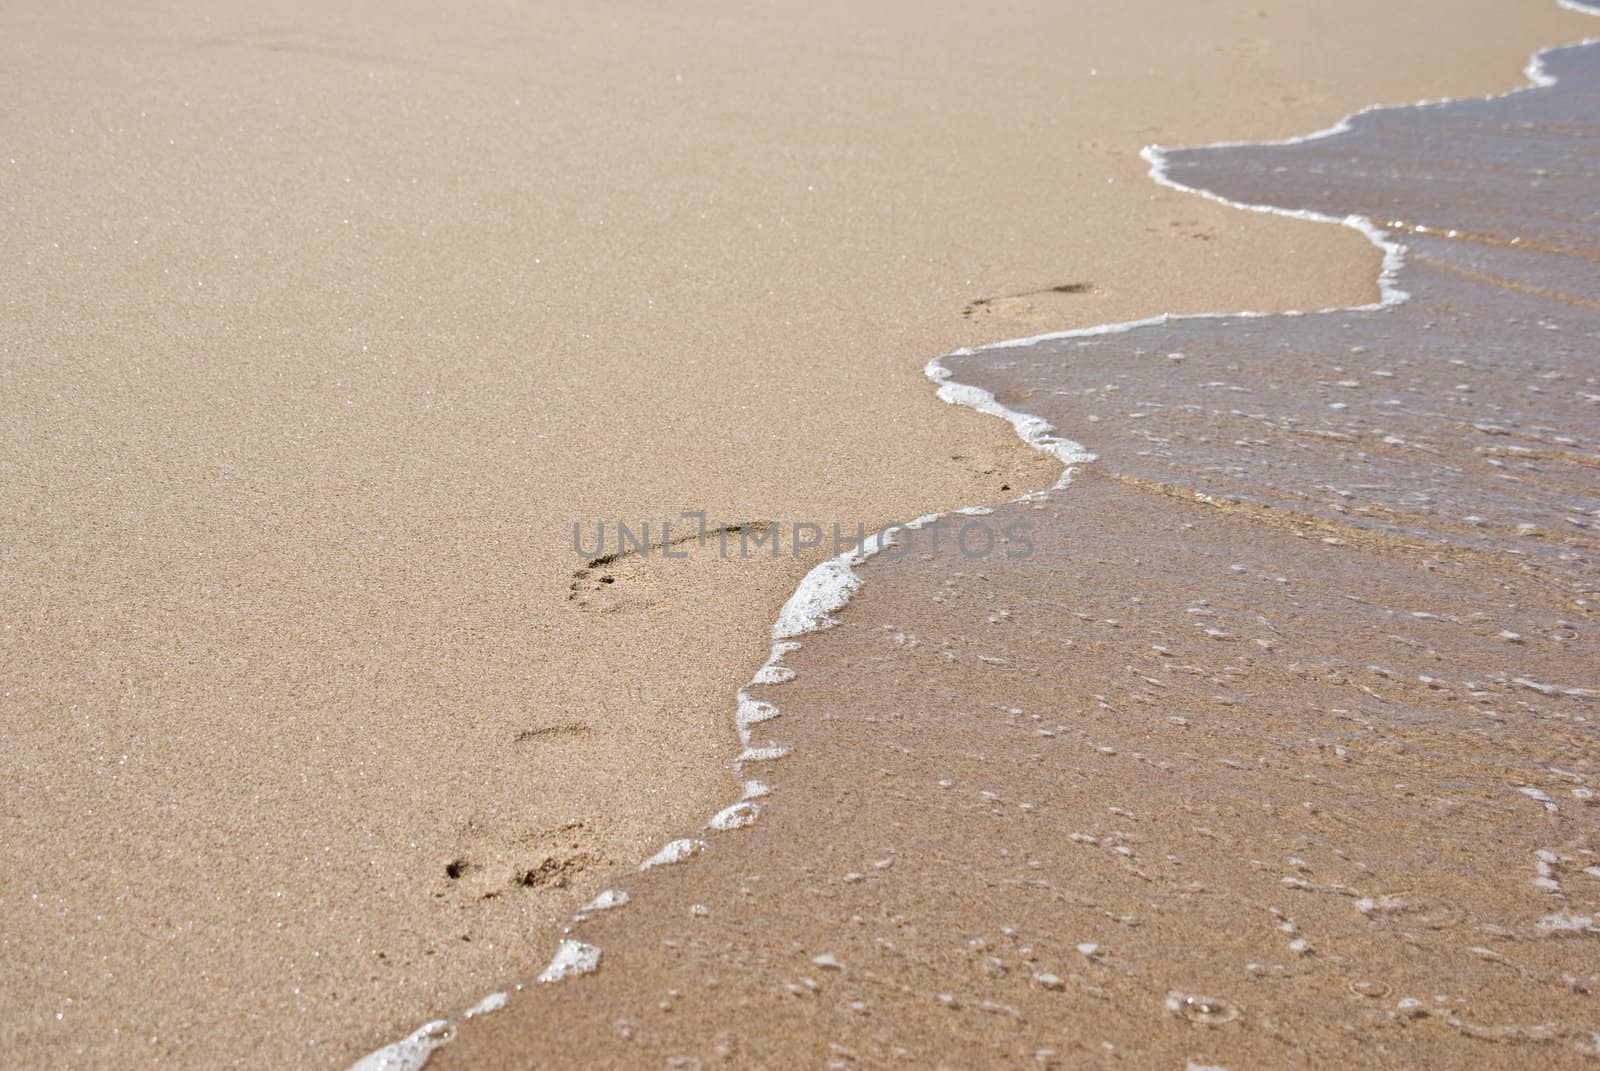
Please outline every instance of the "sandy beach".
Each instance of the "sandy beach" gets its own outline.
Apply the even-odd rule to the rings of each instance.
[[[337,1067],[544,965],[570,912],[740,794],[733,696],[768,655],[773,619],[819,553],[746,561],[707,554],[597,574],[572,547],[573,523],[658,521],[698,510],[721,522],[881,524],[1048,487],[1060,471],[999,422],[938,401],[922,366],[957,347],[1168,312],[1320,308],[1376,301],[1379,252],[1355,231],[1240,211],[1149,182],[1141,146],[1290,137],[1372,103],[1487,94],[1516,87],[1532,51],[1594,33],[1593,20],[1543,1],[1321,6],[1260,0],[1247,4],[603,6],[19,5],[0,14],[4,100],[0,527],[0,764],[0,1055],[10,1066]],[[1094,960],[1099,931],[1041,936],[1047,910],[980,934],[932,911],[926,946],[853,919],[915,917],[843,875],[913,874],[895,857],[828,858],[815,809],[847,815],[871,792],[816,787],[838,753],[798,743],[747,846],[672,871],[683,889],[598,923],[612,952],[663,939],[711,985],[670,1031],[679,967],[644,957],[594,975],[614,996],[550,986],[536,1016],[509,1007],[437,1054],[441,1066],[519,1066],[654,1031],[650,1059],[717,1057],[716,991],[765,1006],[740,971],[813,991],[790,966],[658,926],[737,917],[751,935],[784,912],[744,891],[763,873],[831,908],[802,917],[875,947],[894,941],[986,970],[988,941]],[[929,685],[870,645],[947,574],[868,582],[846,628],[796,657],[813,731],[849,710],[889,719]],[[1169,524],[1217,523],[1170,501],[1131,511],[1101,474],[1070,513],[1098,518],[1100,619],[1148,572],[1137,548]],[[975,983],[951,1040],[953,1066],[1065,1048],[1006,1025],[1030,1010]],[[1070,775],[1085,807],[1154,808],[1175,824],[1179,797],[1151,802],[1134,766],[1105,783],[1085,764]],[[942,692],[960,716],[1009,720],[1011,706],[969,665]],[[1187,929],[1102,939],[1111,956],[1148,963]],[[837,1042],[877,1064],[927,1015],[879,1015],[880,1048]],[[1247,799],[1289,808],[1310,759]],[[1102,743],[1168,761],[1135,723]],[[1322,622],[1312,647],[1337,651],[1363,624]],[[946,820],[988,808],[970,770]],[[804,952],[855,967],[861,949],[806,939]],[[1577,864],[1582,823],[1539,849]],[[872,969],[902,995],[924,984],[913,967]],[[1316,579],[1318,564],[1276,544],[1262,553]],[[1206,746],[1244,763],[1240,725]],[[1385,831],[1416,852],[1425,816]],[[1029,861],[975,878],[1027,885]],[[953,756],[982,764],[985,743],[957,736]],[[857,992],[826,1013],[858,1026]],[[576,1024],[546,1049],[552,1013]],[[1552,677],[1570,656],[1552,648],[1538,670]],[[1568,962],[1519,967],[1557,980]],[[775,1041],[746,1063],[794,1055]],[[1261,844],[1301,852],[1273,826]]]
[[[864,582],[830,625],[777,648],[785,671],[748,689],[771,715],[756,727],[789,747],[731,831],[709,822],[703,850],[670,868],[620,878],[627,906],[575,919],[555,965],[582,975],[528,980],[493,1017],[461,1020],[440,1067],[1299,1067],[1590,1067],[1600,1054],[1593,1014],[1600,908],[1596,520],[1597,221],[1591,208],[1600,158],[1600,42],[1542,54],[1529,70],[1538,87],[1495,99],[1366,112],[1321,136],[1281,145],[1150,151],[1155,179],[1235,202],[1353,222],[1387,247],[1380,299],[1360,308],[1287,315],[1211,315],[1096,327],[954,353],[929,366],[946,399],[1015,420],[1019,434],[1068,466],[1062,483],[1045,493],[909,526],[854,570]],[[995,527],[1008,533],[993,555],[973,553]]]

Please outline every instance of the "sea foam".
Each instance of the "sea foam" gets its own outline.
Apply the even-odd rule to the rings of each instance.
[[[783,607],[772,629],[774,644],[767,662],[753,675],[747,687],[780,684],[794,679],[794,671],[781,663],[798,645],[795,638],[837,625],[836,615],[862,586],[856,568],[893,542],[893,528],[871,535],[860,547],[822,562],[807,573]],[[1360,311],[1394,307],[1409,299],[1397,282],[1407,247],[1376,221],[1358,214],[1338,217],[1315,212],[1234,201],[1207,189],[1183,185],[1169,176],[1169,150],[1151,145],[1141,152],[1154,182],[1239,209],[1349,227],[1359,232],[1383,253],[1376,302],[1351,309],[1320,309],[1313,312]],[[1046,420],[1006,407],[984,388],[956,381],[941,357],[928,362],[924,374],[938,386],[939,399],[1006,420],[1025,444],[1058,460],[1063,470],[1055,486],[1065,486],[1075,469],[1096,459],[1082,444],[1059,435]],[[433,1050],[453,1039],[456,1027],[447,1019],[436,1019],[351,1065],[348,1071],[420,1071]],[[1181,320],[1232,319],[1304,314],[1244,311],[1223,313],[1161,314],[1137,320],[1043,334],[989,344],[983,350],[1023,347],[1050,340],[1118,334]],[[780,745],[751,745],[749,727],[780,716],[777,705],[752,699],[741,689],[734,721],[745,747],[738,762],[780,759],[788,750]],[[538,980],[549,984],[596,970],[602,950],[584,942],[565,938]],[[706,822],[708,828],[723,831],[747,827],[760,812],[753,800],[768,794],[767,785],[751,780],[741,800],[724,808]],[[1168,1011],[1202,1021],[1226,1017],[1232,1006],[1176,993],[1168,995]],[[1357,111],[1323,130],[1277,142],[1219,142],[1197,148],[1298,144],[1346,133],[1358,117],[1379,109],[1375,107]],[[1545,935],[1596,932],[1596,923],[1588,916],[1562,912],[1543,917],[1536,928]],[[641,870],[682,861],[706,847],[704,840],[685,838],[672,841],[642,864]],[[1534,54],[1525,71],[1529,84],[1496,96],[1505,96],[1556,83],[1544,60],[1551,49]],[[626,904],[628,894],[610,889],[582,909],[578,916]],[[462,1014],[466,1019],[502,1008],[509,996],[497,991]],[[1354,906],[1365,914],[1380,913],[1400,903],[1387,897],[1358,899]],[[1572,0],[1556,0],[1560,7],[1587,14],[1600,14],[1600,5]],[[933,514],[897,527],[915,528],[946,514]],[[1523,793],[1549,807],[1553,802],[1524,787]],[[1189,1062],[1196,1071],[1212,1071],[1212,1066]],[[958,512],[979,513],[990,507],[974,506]],[[1437,100],[1418,102],[1417,107],[1451,102]],[[946,356],[953,357],[973,352],[962,349]],[[1538,876],[1554,881],[1543,869]]]

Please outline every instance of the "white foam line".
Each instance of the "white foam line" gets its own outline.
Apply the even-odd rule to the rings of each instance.
[[[1381,250],[1383,259],[1378,281],[1380,299],[1377,303],[1309,310],[1209,312],[1181,314],[1162,313],[1142,319],[1046,333],[996,342],[976,348],[984,350],[1018,348],[1048,341],[1124,333],[1140,328],[1187,320],[1256,318],[1380,310],[1401,304],[1410,298],[1396,283],[1408,249],[1367,216],[1356,214],[1340,218],[1313,211],[1237,201],[1208,189],[1184,184],[1168,176],[1168,149],[1152,144],[1141,150],[1141,157],[1150,164],[1149,177],[1158,184],[1237,209],[1314,222],[1337,224],[1355,229]],[[1289,146],[1320,140],[1350,132],[1359,117],[1380,111],[1405,110],[1474,101],[1491,101],[1555,84],[1557,79],[1546,70],[1545,58],[1552,53],[1600,43],[1600,37],[1590,37],[1577,42],[1536,51],[1523,72],[1529,83],[1500,93],[1477,97],[1428,99],[1402,105],[1373,105],[1354,111],[1330,126],[1308,134],[1274,140],[1214,142],[1199,146],[1184,147],[1182,151]],[[967,405],[963,398],[946,395],[946,387],[972,389],[951,379],[949,371],[937,359],[926,367],[929,378],[941,383],[941,398]],[[1600,15],[1600,5],[1590,5],[1574,0],[1557,0],[1560,7],[1590,15]],[[1002,415],[1016,426],[1021,415],[1005,409]],[[989,404],[979,411],[994,412],[992,397],[983,392]],[[960,356],[972,350],[958,350],[948,356]]]
[[[751,686],[780,684],[794,679],[794,671],[782,664],[784,656],[801,646],[794,638],[838,624],[834,616],[863,584],[854,569],[893,543],[896,530],[919,528],[950,513],[988,513],[990,506],[977,506],[928,515],[873,533],[860,547],[824,561],[808,572],[785,604],[771,632],[775,642],[767,660],[737,696],[736,726],[745,749],[736,763],[776,759],[788,753],[781,745],[751,746],[747,727],[780,716],[777,705],[751,699],[745,690]],[[1380,301],[1370,305],[1314,310],[1319,313],[1378,310],[1400,304],[1409,296],[1395,284],[1407,250],[1368,218],[1355,214],[1342,219],[1315,212],[1236,202],[1206,189],[1183,185],[1167,176],[1164,149],[1151,145],[1142,150],[1154,182],[1240,209],[1356,228],[1384,253],[1379,279]],[[1060,436],[1045,419],[1003,406],[988,390],[955,381],[939,357],[927,363],[924,374],[938,385],[938,398],[1007,420],[1024,443],[1059,460],[1064,470],[1054,488],[1066,487],[1076,466],[1096,460],[1080,443]],[[1491,100],[1556,83],[1543,64],[1547,53],[1594,44],[1600,36],[1535,52],[1524,72],[1530,84],[1487,97],[1426,100],[1409,105],[1366,107],[1323,130],[1277,141],[1219,142],[1191,148],[1225,148],[1298,144],[1346,133],[1359,116],[1379,110],[1434,106],[1462,99]],[[455,1038],[455,1025],[441,1018],[353,1063],[347,1071],[420,1071],[435,1048]],[[979,349],[1013,348],[1051,340],[1119,333],[1186,319],[1223,319],[1305,315],[1297,310],[1274,313],[1246,311],[1230,313],[1161,314],[1139,320],[1050,333],[988,344]],[[591,972],[599,965],[600,948],[567,938],[538,980],[548,983]],[[742,798],[707,820],[707,828],[724,832],[753,824],[761,809],[751,801],[769,794],[769,788],[760,781],[746,781]],[[639,867],[643,870],[679,861],[705,848],[705,842],[689,838],[673,841]],[[627,893],[609,890],[581,911],[593,911],[627,904]],[[493,993],[463,1015],[468,1018],[504,1007],[505,993]],[[1600,7],[1575,0],[1555,0],[1561,8],[1600,16]],[[1011,501],[1028,501],[1039,496],[1037,491]],[[573,920],[580,923],[586,916],[580,911]],[[947,357],[973,352],[959,350]]]
[[[454,1039],[456,1029],[448,1020],[440,1019],[425,1024],[406,1037],[368,1054],[350,1066],[348,1071],[420,1071],[434,1049]]]
[[[982,413],[997,416],[1009,422],[1020,439],[1029,446],[1055,458],[1063,465],[1063,472],[1055,487],[1065,487],[1076,466],[1094,461],[1096,457],[1077,442],[1055,435],[1053,426],[1042,418],[1011,409],[999,403],[991,392],[973,385],[956,382],[938,357],[925,365],[925,375],[938,385],[938,398],[950,404],[965,405]]]
[[[822,562],[806,574],[782,609],[772,631],[775,640],[784,641],[806,633],[825,629],[836,623],[831,615],[843,607],[862,582],[853,569],[892,543],[892,528],[871,534],[858,548]]]

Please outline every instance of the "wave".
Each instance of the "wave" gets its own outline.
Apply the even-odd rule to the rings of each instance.
[[[1077,470],[1097,459],[1082,443],[1062,436],[1048,418],[1000,403],[992,387],[958,378],[965,362],[1051,345],[1074,344],[1189,324],[1231,325],[1241,321],[1382,312],[1405,305],[1413,297],[1401,284],[1412,246],[1398,237],[1395,223],[1358,212],[1334,213],[1321,208],[1296,208],[1228,196],[1209,185],[1183,181],[1174,173],[1195,169],[1194,160],[1234,150],[1288,149],[1350,135],[1380,117],[1464,103],[1452,100],[1432,100],[1411,105],[1362,109],[1322,131],[1272,142],[1221,142],[1197,148],[1172,149],[1150,146],[1143,152],[1153,182],[1240,209],[1354,228],[1382,253],[1375,303],[1302,312],[1245,311],[1155,316],[1133,321],[1037,335],[954,352],[929,362],[925,371],[943,401],[1006,420],[1025,444],[1059,462],[1062,474],[1051,490],[1065,488]],[[789,683],[796,671],[785,662],[809,634],[828,629],[864,582],[857,568],[895,542],[897,530],[914,530],[956,513],[988,511],[989,504],[925,516],[875,533],[861,547],[820,563],[803,578],[773,624],[769,657],[735,698],[735,726],[743,749],[735,766],[742,779],[750,766],[783,758],[788,746],[766,735],[783,709],[751,691]],[[360,1059],[349,1071],[418,1071],[438,1047],[454,1039],[458,1023],[505,1007],[509,991],[494,992],[460,1015],[432,1020],[411,1034]],[[743,830],[759,820],[768,788],[759,780],[745,779],[742,796],[709,818],[699,835],[673,840],[639,866],[641,871],[676,864],[708,848],[708,838]],[[535,984],[553,984],[594,971],[604,954],[599,947],[564,936]],[[1577,45],[1541,51],[1527,65],[1527,86],[1471,102],[1495,101],[1558,85],[1549,61],[1560,53],[1595,44],[1594,38]],[[626,889],[609,889],[572,918],[573,927],[600,911],[621,909],[630,899]],[[1600,15],[1600,7],[1571,0],[1558,0],[1562,7]],[[1049,492],[1039,491],[1010,500],[1012,504],[1033,502]],[[1283,489],[1269,487],[1266,498]]]

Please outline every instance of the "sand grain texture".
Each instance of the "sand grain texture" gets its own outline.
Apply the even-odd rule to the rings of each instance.
[[[1054,478],[997,425],[934,403],[919,368],[951,346],[1165,310],[1341,304],[1370,297],[1373,253],[1356,235],[1236,213],[1146,183],[1141,144],[1292,134],[1368,102],[1508,88],[1532,48],[1578,35],[1581,19],[1534,0],[1509,4],[1111,4],[966,6],[528,5],[12,5],[0,17],[5,146],[0,155],[0,412],[0,675],[4,833],[0,873],[0,1053],[21,1065],[336,1066],[544,960],[554,920],[730,797],[731,693],[765,654],[764,632],[806,563],[748,566],[700,559],[648,577],[604,614],[575,606],[572,520],[643,519],[703,508],[720,520],[882,521],[985,500]]]
[[[1097,454],[1063,490],[997,508],[987,524],[1033,521],[1035,554],[962,561],[950,548],[965,517],[951,516],[941,558],[919,529],[904,556],[874,558],[840,623],[787,657],[796,679],[761,693],[783,711],[769,730],[791,744],[757,825],[669,873],[636,882],[631,912],[576,927],[608,957],[596,976],[521,995],[502,1018],[468,1028],[439,1066],[556,1067],[591,1058],[610,1066],[1589,1067],[1600,1053],[1593,1012],[1600,919],[1600,766],[1597,762],[1597,378],[1594,292],[1600,44],[1546,55],[1556,85],[1494,100],[1368,113],[1339,135],[1294,145],[1171,152],[1167,175],[1238,202],[1385,220],[1413,247],[1395,282],[1412,298],[1382,308],[1290,316],[1194,318],[955,354],[941,361],[951,376],[1075,435]]]

